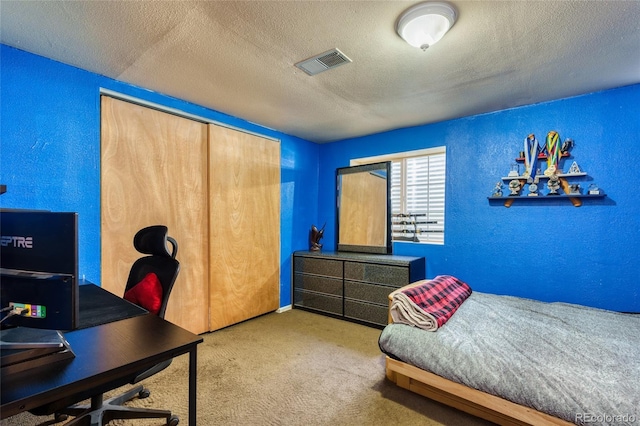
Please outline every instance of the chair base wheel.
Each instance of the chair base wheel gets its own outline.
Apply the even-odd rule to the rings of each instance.
[[[138,394],[138,397],[142,399],[150,396],[150,392],[147,388],[143,388]]]
[[[54,416],[54,422],[57,423],[62,422],[68,419],[69,416],[67,414],[59,413],[55,413]]]
[[[179,424],[179,420],[178,416],[174,415],[172,415],[167,421],[167,425],[170,426],[176,426]]]

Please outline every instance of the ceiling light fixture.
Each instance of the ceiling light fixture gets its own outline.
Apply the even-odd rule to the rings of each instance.
[[[398,34],[410,45],[425,50],[440,40],[444,35],[455,23],[457,16],[456,9],[448,3],[442,2],[424,2],[413,6],[406,10],[398,19],[396,29]]]

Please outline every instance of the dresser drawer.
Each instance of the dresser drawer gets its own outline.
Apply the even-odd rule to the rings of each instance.
[[[313,292],[294,290],[294,306],[306,308],[339,315],[343,315],[343,301],[342,297],[331,296]]]
[[[298,273],[294,273],[294,286],[295,290],[306,290],[320,293],[333,295],[342,297],[343,293],[343,285],[341,279],[332,278],[321,276]]]
[[[409,284],[409,268],[407,267],[357,262],[345,262],[344,267],[344,278],[349,280],[370,282],[371,283],[379,283],[396,287],[400,287]]]
[[[339,260],[324,259],[296,256],[294,258],[294,271],[327,276],[342,279],[343,273],[343,262]]]
[[[344,297],[382,305],[387,309],[389,302],[387,296],[397,288],[379,285],[374,285],[360,282],[348,281],[345,280],[344,289]]]
[[[381,328],[385,326],[388,322],[388,309],[385,307],[368,303],[345,299],[344,308],[344,316],[349,318],[367,322],[378,325]]]

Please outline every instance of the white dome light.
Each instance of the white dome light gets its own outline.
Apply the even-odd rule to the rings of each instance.
[[[397,32],[408,44],[425,50],[430,46],[439,41],[444,35],[455,23],[457,16],[455,8],[450,4],[443,2],[425,2],[413,6],[405,11],[398,20],[397,25]]]

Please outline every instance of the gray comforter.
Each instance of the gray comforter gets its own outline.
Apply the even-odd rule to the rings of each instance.
[[[390,324],[383,330],[379,340],[381,350],[388,355],[451,380],[501,397],[577,424],[608,424],[613,425],[640,424],[640,315],[624,314],[562,303],[545,303],[525,299],[474,292],[460,307],[447,323],[435,333],[402,324]]]

